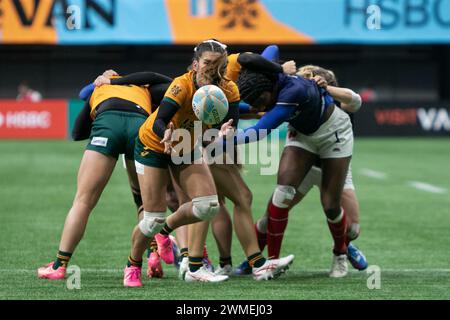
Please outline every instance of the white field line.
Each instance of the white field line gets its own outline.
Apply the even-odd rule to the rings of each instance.
[[[372,178],[381,180],[386,179],[387,176],[386,173],[377,171],[370,169],[364,168],[360,170],[360,173],[365,176]]]
[[[407,184],[412,187],[419,190],[437,194],[444,194],[448,191],[444,188],[438,187],[427,183],[416,181],[408,181]]]
[[[450,273],[450,268],[430,268],[408,269],[382,268],[379,268],[381,272],[402,273],[416,273],[414,272],[423,273],[430,273],[434,272],[441,273]],[[81,273],[85,272],[88,273],[123,273],[123,268],[119,269],[106,269],[84,268],[80,268]],[[37,269],[0,269],[0,273],[37,273]],[[317,273],[325,273],[329,272],[329,269],[304,269],[300,268],[295,270],[296,272]],[[350,272],[361,273],[360,271],[354,270],[349,270]],[[294,270],[292,267],[290,270]]]
[[[431,193],[439,194],[443,194],[447,193],[447,189],[436,186],[433,185],[428,183],[417,181],[407,181],[406,184],[411,187],[415,188],[415,189]],[[360,174],[361,174],[368,177],[380,180],[383,180],[387,178],[387,174],[383,172],[377,171],[371,169],[365,168],[364,168],[360,170]]]

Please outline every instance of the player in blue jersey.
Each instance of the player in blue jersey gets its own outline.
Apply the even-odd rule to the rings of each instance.
[[[289,132],[286,145],[282,154],[279,167],[277,186],[269,203],[268,211],[270,219],[281,221],[286,220],[288,209],[296,194],[298,187],[315,162],[320,158],[323,172],[321,184],[321,203],[328,220],[328,224],[334,240],[332,271],[329,276],[338,277],[346,274],[346,255],[347,251],[346,236],[346,216],[340,205],[342,191],[353,149],[353,134],[349,116],[335,105],[331,96],[317,85],[315,81],[297,76],[290,76],[279,74],[275,76],[244,70],[241,74],[238,83],[242,99],[246,102],[262,111],[273,105],[275,106],[261,118],[256,125],[238,133],[234,138],[234,144],[249,143],[263,138],[285,121],[289,123]],[[273,230],[268,230],[272,234],[277,234],[276,225]],[[273,256],[271,251],[268,256]]]
[[[241,166],[236,161],[239,157],[235,148],[232,156],[231,154],[229,160],[235,159],[227,163],[212,161],[209,166],[215,182],[221,202],[221,209],[212,222],[212,229],[214,237],[216,240],[220,256],[219,265],[215,272],[217,274],[229,275],[232,273],[231,242],[233,226],[228,212],[224,204],[225,198],[229,199],[233,205],[233,220],[235,233],[242,246],[242,247],[248,257],[250,253],[258,251],[258,243],[254,233],[251,207],[252,199],[252,194],[241,174],[240,170]],[[270,60],[277,59],[277,46],[268,46],[261,55],[247,52],[238,54],[233,54],[228,57],[227,73],[227,77],[236,82],[243,67],[244,68],[266,72],[272,74],[276,74],[280,72],[287,72],[296,73],[295,61],[289,61],[281,65]],[[233,127],[237,127],[239,118],[237,115],[233,122]],[[244,106],[240,103],[240,109]]]
[[[359,270],[363,270],[367,268],[368,264],[364,254],[355,246],[350,242],[356,239],[359,235],[359,205],[352,178],[351,167],[349,167],[344,186],[342,196],[341,203],[347,215],[347,237],[348,247],[347,256],[353,267]],[[339,87],[335,76],[333,72],[317,66],[308,65],[300,68],[298,74],[308,78],[313,78],[318,84],[329,92],[334,99],[336,104],[345,111],[352,117],[352,113],[357,112],[361,106],[361,97],[350,89]],[[267,211],[264,216],[259,219],[255,225],[255,229],[261,250],[266,246],[268,237],[267,232],[268,228],[268,224],[276,224],[279,232],[273,236],[271,233],[270,237],[280,238],[280,241],[272,242],[276,247],[272,247],[270,251],[275,252],[275,256],[280,252],[281,241],[284,235],[284,231],[287,224],[287,218],[282,220],[269,220]],[[314,185],[320,188],[322,172],[320,166],[315,165],[310,170],[300,185],[294,198],[289,207],[289,210],[303,199],[304,197]],[[236,270],[236,274],[240,275],[249,273],[247,264],[244,261]]]

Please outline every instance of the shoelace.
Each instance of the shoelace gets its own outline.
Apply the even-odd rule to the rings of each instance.
[[[168,249],[172,250],[172,240],[171,242],[170,238],[165,238],[167,239],[164,239],[161,243],[162,248],[160,249],[163,249],[168,250]]]
[[[338,267],[339,271],[345,271],[345,262],[344,264],[345,260],[343,259],[338,259]]]
[[[139,279],[139,275],[140,275],[139,269],[135,268],[133,268],[130,273],[129,273],[127,278],[130,279]]]

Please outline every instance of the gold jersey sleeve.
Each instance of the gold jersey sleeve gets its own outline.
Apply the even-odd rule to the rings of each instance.
[[[235,82],[237,82],[240,73],[242,68],[238,61],[237,60],[239,56],[239,54],[232,54],[228,56],[228,63],[226,73],[226,77],[231,80]]]

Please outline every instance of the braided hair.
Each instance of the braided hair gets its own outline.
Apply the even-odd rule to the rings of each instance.
[[[272,92],[275,84],[275,77],[272,75],[261,73],[256,72],[248,69],[242,69],[242,70],[237,81],[237,83],[242,100],[251,105],[260,97],[262,93],[267,91]]]

